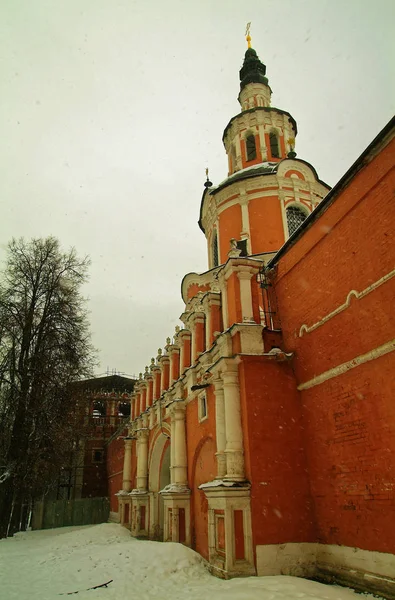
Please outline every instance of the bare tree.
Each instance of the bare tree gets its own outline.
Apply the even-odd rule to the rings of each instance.
[[[86,304],[80,293],[81,285],[86,281],[89,262],[87,258],[79,258],[74,249],[63,253],[57,239],[50,237],[46,239],[14,240],[9,243],[7,260],[0,283],[0,537],[11,535],[21,527],[22,506],[45,492],[55,479],[65,457],[70,452],[75,436],[77,421],[69,384],[91,374],[95,353],[91,344]]]

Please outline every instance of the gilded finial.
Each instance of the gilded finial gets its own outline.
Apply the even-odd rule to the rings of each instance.
[[[245,33],[247,44],[248,44],[248,48],[251,48],[251,41],[250,30],[251,22],[248,22],[246,27],[246,31]]]
[[[287,141],[288,145],[289,143],[290,150],[287,155],[288,158],[292,159],[296,158],[297,155],[295,151],[294,152],[295,143],[295,139],[291,137]]]
[[[209,179],[209,170],[207,167],[205,170],[206,176],[206,180],[204,184],[204,188],[205,186],[208,190],[208,188],[212,187],[213,184],[212,183]]]

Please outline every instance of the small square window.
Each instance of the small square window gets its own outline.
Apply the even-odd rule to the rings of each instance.
[[[92,454],[92,462],[95,463],[102,463],[103,461],[104,454],[103,450],[99,449],[93,449]]]
[[[198,397],[198,414],[199,422],[204,420],[208,418],[207,409],[207,398],[205,392]]]

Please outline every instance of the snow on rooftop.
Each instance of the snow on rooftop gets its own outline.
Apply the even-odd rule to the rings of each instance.
[[[247,173],[255,170],[264,168],[270,171],[274,172],[278,166],[278,162],[270,162],[266,161],[238,170],[215,186],[210,187],[209,190],[212,191],[226,183],[230,183],[233,179],[237,179],[241,174]]]

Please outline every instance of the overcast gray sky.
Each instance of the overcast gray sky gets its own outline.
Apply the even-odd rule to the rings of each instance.
[[[251,21],[252,44],[265,64],[273,92],[272,105],[289,111],[298,123],[297,155],[313,164],[322,180],[333,186],[394,114],[394,0],[251,0],[243,4],[238,0],[2,0],[0,4],[1,63],[0,244],[3,249],[11,237],[57,236],[64,247],[75,246],[80,254],[91,255],[90,283],[83,290],[89,301],[94,345],[100,350],[98,373],[109,368],[130,374],[139,373],[173,332],[183,308],[179,283],[186,272],[207,270],[205,239],[197,224],[206,166],[215,185],[227,176],[227,162],[221,139],[224,127],[238,111],[238,74],[246,48],[244,34],[246,22]]]

